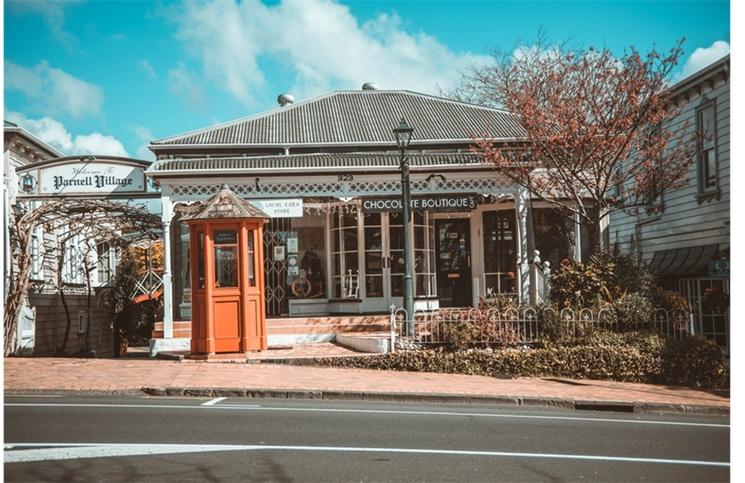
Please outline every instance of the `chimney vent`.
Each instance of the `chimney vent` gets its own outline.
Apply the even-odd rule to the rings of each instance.
[[[280,106],[283,106],[294,103],[295,100],[293,95],[292,95],[288,93],[283,93],[278,96],[277,100]]]
[[[367,82],[363,84],[362,89],[363,90],[378,90],[379,88],[377,84],[372,82]]]

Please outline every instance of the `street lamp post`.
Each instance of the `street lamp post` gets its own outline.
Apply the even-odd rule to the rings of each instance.
[[[410,221],[410,202],[411,198],[410,191],[409,163],[405,153],[410,143],[414,129],[408,125],[403,117],[398,126],[393,130],[400,153],[400,163],[402,179],[402,199],[403,221],[403,245],[405,265],[404,270],[404,307],[407,317],[407,335],[413,335],[413,312],[414,308],[413,297],[412,259],[410,249],[411,242],[409,229]]]

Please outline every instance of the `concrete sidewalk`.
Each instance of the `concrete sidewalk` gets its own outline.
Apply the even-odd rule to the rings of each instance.
[[[619,410],[728,414],[730,402],[727,392],[699,390],[682,387],[600,381],[531,378],[501,379],[483,376],[311,367],[277,364],[191,363],[146,359],[9,358],[4,359],[5,394],[63,392],[76,391],[102,393],[144,393],[157,395],[229,396],[344,399],[445,402],[474,402],[498,404],[538,405],[573,408],[600,407]]]

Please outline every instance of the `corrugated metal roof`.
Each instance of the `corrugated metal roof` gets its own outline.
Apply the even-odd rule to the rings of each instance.
[[[272,144],[283,145],[318,144],[395,143],[393,129],[403,116],[415,129],[412,143],[427,141],[459,141],[486,136],[501,139],[519,139],[525,137],[516,115],[504,111],[408,91],[365,90],[361,91],[338,91],[256,115],[152,142],[152,145],[249,144]]]
[[[305,170],[339,168],[398,168],[401,156],[395,152],[383,152],[381,153],[324,153],[247,157],[180,159],[165,159],[154,162],[147,172],[171,172],[194,171],[207,173],[217,171],[248,171]],[[474,153],[442,152],[406,152],[411,166],[479,166],[484,164],[480,157]]]

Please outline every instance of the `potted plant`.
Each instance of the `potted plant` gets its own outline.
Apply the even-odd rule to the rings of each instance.
[[[716,314],[724,314],[729,306],[729,296],[719,287],[711,287],[704,290],[703,304]]]

